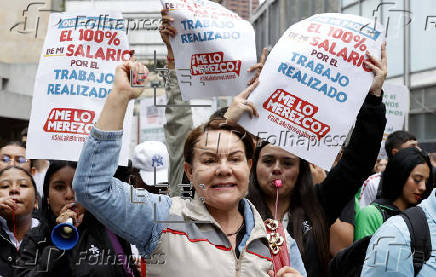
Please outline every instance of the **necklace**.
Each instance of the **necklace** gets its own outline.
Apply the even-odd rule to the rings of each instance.
[[[232,233],[226,234],[226,236],[232,236],[239,233],[242,229],[245,224],[244,225],[244,221],[243,219],[242,223],[236,232]]]

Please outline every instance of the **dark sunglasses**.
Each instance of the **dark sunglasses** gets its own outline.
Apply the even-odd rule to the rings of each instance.
[[[11,160],[15,160],[16,163],[23,164],[27,162],[28,161],[25,157],[21,156],[12,156],[4,154],[3,154],[1,158],[1,160],[2,162],[7,164],[11,162]]]

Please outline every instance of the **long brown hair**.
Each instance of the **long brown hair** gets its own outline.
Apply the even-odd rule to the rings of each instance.
[[[289,199],[290,203],[289,213],[290,223],[287,228],[288,232],[293,236],[299,248],[304,262],[307,260],[303,242],[303,222],[309,220],[311,224],[313,235],[317,248],[317,253],[321,264],[320,266],[324,276],[327,272],[328,261],[330,260],[329,247],[329,230],[326,217],[315,193],[312,177],[308,161],[300,158],[299,173],[293,190]],[[269,209],[265,200],[268,196],[262,191],[258,182],[256,170],[262,148],[269,144],[267,141],[261,141],[256,147],[251,171],[249,193],[247,197],[254,205],[264,220],[268,218],[272,218],[272,213]]]

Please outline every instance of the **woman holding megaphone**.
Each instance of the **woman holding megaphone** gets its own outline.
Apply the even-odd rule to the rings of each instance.
[[[75,193],[72,189],[72,182],[76,169],[76,163],[67,161],[51,161],[44,180],[41,216],[41,224],[36,228],[31,229],[22,242],[20,249],[14,276],[140,276],[131,259],[132,255],[130,245],[122,239],[116,236],[80,205],[75,200]]]

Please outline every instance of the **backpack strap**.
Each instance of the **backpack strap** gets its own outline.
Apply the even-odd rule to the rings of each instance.
[[[422,268],[423,264],[430,258],[432,246],[431,245],[431,239],[428,225],[426,216],[424,212],[421,207],[416,206],[406,210],[400,214],[403,218],[409,230],[411,242],[410,244],[411,250],[413,254],[413,263],[415,275],[416,277]]]
[[[389,216],[386,211],[382,206],[375,204],[371,204],[374,205],[381,214],[383,219],[383,223],[386,222],[389,217]]]
[[[400,214],[401,212],[396,206],[391,203],[393,202],[383,199],[376,199],[370,204],[373,205],[378,209],[381,214],[383,218],[383,222],[386,222],[388,218],[392,217],[390,216],[395,216]]]

